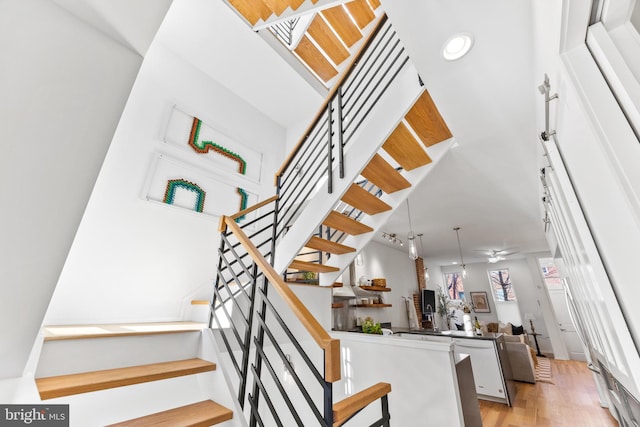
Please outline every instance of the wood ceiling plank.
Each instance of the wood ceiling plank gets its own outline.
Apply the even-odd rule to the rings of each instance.
[[[367,191],[357,184],[352,184],[345,194],[341,198],[342,201],[364,212],[369,215],[374,215],[391,209],[391,207],[373,194]]]
[[[357,235],[373,231],[372,228],[362,223],[336,211],[332,211],[322,224],[325,226],[339,230],[344,232],[350,235]]]
[[[348,47],[352,46],[363,37],[363,36],[358,27],[351,19],[345,9],[340,5],[325,10],[320,13],[332,27]]]
[[[265,20],[273,13],[262,0],[229,0],[229,2],[251,25],[255,25],[260,19]]]
[[[361,173],[361,175],[384,191],[385,193],[390,194],[397,191],[411,187],[411,183],[404,178],[398,171],[382,158],[379,154],[375,154],[373,158]]]
[[[308,26],[307,34],[312,37],[315,41],[333,62],[334,64],[338,65],[349,57],[349,52],[323,18],[318,13],[315,17],[309,27]]]
[[[325,82],[329,80],[339,73],[337,69],[331,64],[317,47],[313,43],[305,34],[294,51],[301,59],[311,69]]]
[[[424,145],[428,147],[435,144],[451,138],[452,135],[447,125],[438,110],[426,89],[415,103],[405,117],[406,120],[421,140]]]
[[[369,23],[375,19],[375,14],[366,0],[357,0],[344,4],[353,18],[357,24],[361,29],[365,28]]]
[[[108,427],[141,427],[154,426],[158,427],[183,426],[206,426],[218,424],[233,418],[233,412],[229,409],[217,403],[209,400],[199,402],[164,411],[107,426]]]
[[[431,163],[431,159],[407,127],[401,122],[386,140],[382,147],[388,154],[392,157],[406,170],[411,170],[424,165]]]

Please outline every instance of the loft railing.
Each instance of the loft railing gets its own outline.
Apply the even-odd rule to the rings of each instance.
[[[333,179],[334,161],[338,163],[339,177],[344,178],[344,155],[349,143],[362,125],[371,111],[409,60],[408,56],[398,36],[384,14],[369,38],[355,57],[349,69],[336,84],[315,118],[293,151],[276,174],[276,182],[278,194],[276,239],[279,239],[303,209],[306,203],[320,188],[326,182],[328,193],[333,192]]]

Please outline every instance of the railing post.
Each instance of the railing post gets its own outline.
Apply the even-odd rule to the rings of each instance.
[[[385,394],[385,395],[381,397],[382,414],[383,422],[383,427],[390,427],[390,417],[388,401],[388,395]]]
[[[328,193],[332,194],[333,187],[332,168],[333,159],[332,156],[332,134],[333,136],[332,127],[332,106],[330,101],[327,105],[327,114],[328,118],[327,122],[328,130],[328,142],[327,146],[328,152],[327,163],[328,185]]]
[[[252,278],[250,303],[248,321],[248,325],[244,335],[244,343],[246,347],[244,350],[241,368],[242,376],[242,381],[239,388],[238,395],[238,401],[240,402],[240,406],[244,409],[245,397],[247,383],[249,356],[251,345],[251,337],[253,329],[253,323],[255,303],[256,292],[258,272],[258,267],[254,261],[252,268]]]
[[[324,388],[324,419],[326,426],[331,427],[333,426],[333,383],[325,381]]]
[[[249,426],[252,427],[256,427],[257,423],[257,420],[254,413],[259,413],[259,405],[260,389],[257,381],[254,377],[252,397],[253,402],[250,404],[255,408],[255,412],[252,409]],[[264,344],[264,338],[265,332],[261,322],[257,330],[256,344],[257,347],[263,348]],[[262,359],[260,355],[260,351],[256,351],[255,360],[255,370],[257,378],[261,378],[262,366]],[[263,300],[261,305],[261,309],[258,314],[264,323],[266,319],[267,303]],[[268,286],[268,282],[267,278],[263,276],[263,298],[267,298]]]
[[[342,87],[340,86],[337,90],[336,96],[337,108],[338,139],[339,171],[339,175],[342,180],[345,176],[344,157],[344,148],[343,139],[344,133],[343,128],[342,105]]]

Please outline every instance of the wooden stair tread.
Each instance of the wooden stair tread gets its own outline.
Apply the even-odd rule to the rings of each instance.
[[[301,270],[306,271],[311,271],[320,273],[327,272],[332,272],[339,271],[338,268],[321,264],[309,262],[305,261],[293,260],[288,268]]]
[[[229,2],[251,25],[255,25],[260,20],[266,20],[273,13],[262,1],[246,0],[229,0]]]
[[[431,163],[431,159],[407,127],[401,122],[386,140],[382,147],[404,169],[408,171],[425,165]]]
[[[368,0],[368,1],[370,5],[374,10],[378,8],[381,4],[379,0]]]
[[[216,364],[200,359],[190,359],[144,365],[56,376],[35,379],[42,400],[108,389],[193,374],[216,370]]]
[[[344,4],[357,24],[361,29],[365,28],[369,23],[375,19],[375,14],[366,0],[356,0]]]
[[[280,16],[289,6],[290,1],[284,0],[261,0],[276,16]]]
[[[449,129],[434,103],[428,92],[425,90],[418,100],[414,104],[405,117],[406,120],[419,137],[425,146],[430,146],[453,137]]]
[[[361,173],[362,176],[377,186],[388,194],[411,187],[411,183],[407,180],[394,168],[378,154],[375,154],[373,158]]]
[[[324,10],[320,13],[327,21],[336,32],[345,44],[349,47],[353,46],[356,42],[360,40],[363,36],[358,27],[353,21],[341,5],[339,5]]]
[[[337,255],[355,252],[355,248],[350,247],[339,243],[320,238],[316,236],[312,236],[305,246],[306,247],[324,252],[328,252]]]
[[[357,235],[373,231],[373,228],[361,223],[360,222],[338,212],[332,211],[324,221],[322,225],[342,231],[350,235]]]
[[[326,82],[338,74],[337,70],[326,58],[322,53],[311,41],[305,34],[301,39],[298,45],[294,50],[294,51],[308,67],[316,73],[320,79]]]
[[[206,328],[207,324],[198,322],[150,322],[148,323],[111,324],[75,325],[48,325],[43,327],[44,339],[46,341],[78,339],[95,338],[103,338],[119,336],[148,335],[199,331]],[[205,304],[210,304],[207,300]]]
[[[336,427],[341,425],[348,420],[351,416],[365,407],[372,402],[381,398],[391,392],[391,384],[381,382],[350,396],[349,396],[333,405],[334,422],[333,426]]]
[[[233,418],[233,412],[229,409],[211,400],[203,401],[160,412],[114,424],[106,427],[145,427],[149,426],[162,427],[170,427],[179,426],[190,427],[215,425]]]
[[[326,22],[320,15],[316,15],[307,30],[307,32],[329,57],[337,66],[349,57],[350,53]]]
[[[341,198],[342,201],[364,212],[369,215],[374,215],[386,211],[391,210],[392,207],[373,194],[367,191],[357,184],[352,184],[345,194]]]

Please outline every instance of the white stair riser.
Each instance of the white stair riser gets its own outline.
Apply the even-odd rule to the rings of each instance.
[[[201,331],[135,336],[94,338],[67,340],[46,341],[43,346],[36,372],[36,378],[92,371],[194,358],[198,357],[200,349]]]

